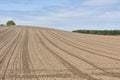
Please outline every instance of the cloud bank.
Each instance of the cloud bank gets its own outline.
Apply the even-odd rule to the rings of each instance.
[[[54,0],[33,0],[29,1],[27,0],[23,1],[19,1],[13,0],[13,2],[8,2],[11,0],[6,0],[6,2],[5,1],[0,2],[0,7],[4,7],[4,9],[2,8],[0,8],[0,22],[4,22],[10,19],[16,20],[17,24],[29,25],[44,26],[54,28],[62,29],[66,30],[81,29],[120,29],[120,8],[119,3],[120,5],[120,0],[78,0],[60,0],[62,1]],[[5,5],[5,3],[9,4],[7,5]],[[9,7],[10,6],[12,7]]]

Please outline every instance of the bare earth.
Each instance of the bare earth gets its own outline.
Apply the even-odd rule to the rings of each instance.
[[[0,27],[0,80],[120,80],[120,37],[118,36],[109,36],[95,35],[81,34],[63,31],[59,30],[45,28],[29,27],[25,27],[15,26],[13,27],[8,27],[10,28],[4,27]]]

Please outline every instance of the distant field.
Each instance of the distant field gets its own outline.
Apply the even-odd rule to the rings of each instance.
[[[30,27],[24,26],[26,27],[19,26],[16,26],[12,27],[0,27],[0,80],[120,80],[120,37],[118,36],[105,36],[101,35],[101,36],[97,35],[81,34],[59,30],[45,28],[39,27],[41,28],[35,27]]]

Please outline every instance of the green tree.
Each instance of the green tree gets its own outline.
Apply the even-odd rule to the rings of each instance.
[[[0,24],[0,26],[6,26],[4,24]]]
[[[120,30],[75,30],[72,32],[84,33],[89,34],[93,34],[106,35],[120,35]]]
[[[16,25],[14,21],[13,20],[9,20],[6,24],[8,25],[6,26]]]

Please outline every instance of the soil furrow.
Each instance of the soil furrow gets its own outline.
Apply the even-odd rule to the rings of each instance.
[[[61,30],[47,28],[27,26],[13,26],[9,27],[0,27],[0,80],[119,80],[120,78],[120,60],[119,56],[120,56],[119,52],[120,52],[119,48],[120,44],[119,41],[120,37],[118,36],[104,36],[96,35],[82,34],[69,32]]]
[[[65,66],[72,72],[76,75],[77,75],[88,80],[100,80],[96,78],[94,78],[91,76],[85,73],[84,73],[75,67],[71,64],[69,63],[61,57],[58,55],[56,55],[58,54],[53,51],[48,47],[47,46],[44,42],[43,40],[42,42],[42,40],[38,35],[40,42],[41,40],[41,42],[45,47],[45,48],[51,52],[52,54],[53,52],[53,55],[57,57],[61,62],[64,66]],[[43,36],[49,41],[42,33],[43,32],[40,32],[42,35]],[[51,40],[50,43],[52,43]],[[61,49],[60,47],[59,49]],[[55,47],[56,47],[56,46],[55,45]]]
[[[86,60],[79,56],[79,57],[71,53],[64,49],[63,49],[55,44],[50,40],[41,32],[40,32],[44,37],[46,40],[47,40],[53,45],[63,51],[69,54],[70,55],[82,60],[83,61],[84,61],[89,64],[98,69],[104,72],[110,76],[115,77],[116,77],[120,78],[120,75],[118,74],[113,74],[105,70],[104,70],[101,68],[90,62]],[[90,51],[89,53],[91,53]]]
[[[120,61],[120,59],[112,57],[98,53],[99,52],[101,52],[109,55],[111,53],[109,53],[102,51],[98,50],[88,47],[86,47],[86,46],[75,43],[69,40],[67,40],[63,38],[61,40],[60,36],[59,38],[51,34],[53,37],[69,45],[81,50],[88,52],[88,53],[100,56],[108,58],[116,61]],[[70,44],[72,43],[76,45],[74,45]],[[80,46],[84,48],[82,48],[78,47]],[[90,49],[94,51],[87,50]],[[77,45],[79,46],[74,46]],[[95,51],[97,52],[92,52]],[[50,33],[49,32],[49,34],[50,34]]]
[[[116,48],[118,48],[118,46],[120,46],[119,44],[115,44],[110,42],[109,40],[108,42],[104,38],[101,38],[100,40],[99,39],[97,39],[97,37],[95,37],[93,38],[93,36],[92,35],[89,35],[89,37],[88,37],[88,35],[85,35],[85,37],[83,36],[84,34],[83,35],[82,34],[80,34],[80,38],[79,37],[77,37],[78,35],[72,35],[70,37],[74,38],[78,40],[81,41],[81,37],[82,39],[87,39],[85,41],[87,40],[87,41],[97,42],[97,44],[99,43],[99,44],[102,44],[103,45],[106,44],[105,46],[111,47],[112,48],[113,46],[117,46]],[[60,34],[65,35],[65,36],[70,35],[71,33],[70,34],[68,33],[65,35],[65,32],[61,32],[61,33],[60,32],[57,32],[57,33],[60,33]],[[76,33],[73,33],[73,34],[76,34]],[[90,39],[89,37],[91,37]],[[112,47],[111,47],[112,44]],[[101,40],[101,39],[103,39]],[[82,35],[82,36],[81,36]],[[95,36],[95,35],[94,35]],[[96,39],[95,38],[96,38]],[[112,39],[113,40],[113,39]],[[104,40],[104,41],[103,41]],[[107,48],[107,47],[106,47]]]
[[[23,45],[22,58],[22,66],[23,72],[26,76],[27,77],[29,78],[30,74],[30,71],[28,57],[29,52],[28,49],[28,30],[26,28],[25,31],[24,36],[25,34],[24,39]]]
[[[112,57],[98,53],[99,52],[100,52],[107,54],[111,54],[103,51],[96,50],[89,47],[83,46],[85,45],[80,45],[73,42],[65,39],[63,37],[62,40],[59,36],[59,38],[51,34],[52,36],[61,41],[69,45],[79,49],[87,52],[92,54],[97,55],[111,59],[116,61],[120,61],[120,59]],[[86,50],[89,49],[93,50],[94,51]],[[72,43],[76,45],[74,45],[70,44]],[[82,48],[78,47],[80,46],[84,48]],[[74,46],[77,45],[79,46]],[[97,52],[92,52],[95,51]],[[50,33],[49,32],[49,34],[50,34]]]
[[[106,44],[98,44],[98,42],[92,41],[89,40],[89,41],[88,40],[85,40],[82,38],[79,41],[75,39],[77,42],[74,41],[74,42],[69,40],[70,39],[69,37],[66,38],[66,37],[64,37],[65,36],[59,33],[59,32],[56,32],[56,31],[53,32],[53,31],[52,32],[50,31],[48,31],[60,37],[62,37],[64,39],[68,41],[69,40],[70,42],[75,43],[75,44],[80,45],[80,43],[85,43],[86,45],[91,45],[92,44],[94,47],[102,47],[102,48],[110,50],[114,48],[110,46],[111,45],[107,46]],[[105,53],[108,53],[108,52],[100,50],[97,49],[98,51],[100,51],[100,52],[105,52]],[[120,48],[117,47],[115,49],[118,48],[119,51]],[[109,54],[114,55],[110,53]],[[87,47],[90,48],[89,46]],[[71,37],[72,38],[72,37]],[[91,46],[92,47],[92,46]],[[92,48],[91,48],[92,49]]]
[[[11,60],[12,55],[13,56],[14,50],[16,48],[18,41],[19,43],[20,37],[19,35],[21,34],[19,34],[16,39],[11,43],[13,44],[9,46],[9,47],[4,54],[5,54],[1,60],[1,63],[0,70],[1,68],[4,63],[7,57],[8,59],[9,58],[8,61],[6,64],[7,64],[5,68],[5,70],[2,77],[2,80],[5,80],[5,76],[6,76],[7,69]],[[12,50],[13,50],[11,53],[10,50]],[[10,56],[8,57],[8,54]],[[13,49],[12,49],[12,48],[13,48]]]

